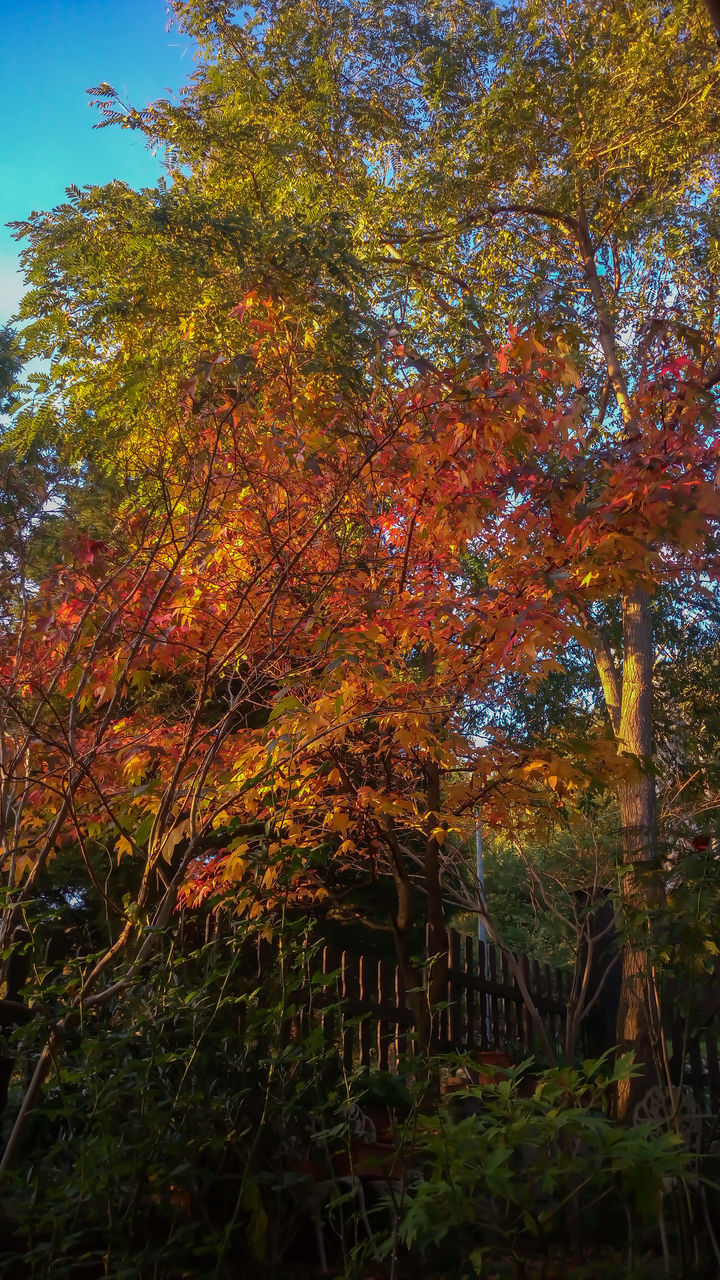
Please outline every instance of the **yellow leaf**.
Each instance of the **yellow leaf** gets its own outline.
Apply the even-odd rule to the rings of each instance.
[[[116,843],[115,848],[117,854],[118,864],[123,854],[132,854],[134,847],[132,842],[123,834]]]
[[[229,878],[237,880],[241,880],[244,876],[247,869],[248,863],[247,859],[239,855],[233,854],[226,862],[224,868],[224,874]]]
[[[344,835],[350,826],[352,821],[351,816],[342,811],[338,810],[328,815],[324,824],[328,830],[338,832]]]
[[[386,639],[385,635],[377,625],[372,624],[365,629],[365,636],[373,642],[378,644],[385,643]]]

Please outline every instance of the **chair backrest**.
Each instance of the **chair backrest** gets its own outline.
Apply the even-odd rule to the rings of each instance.
[[[372,1119],[355,1103],[351,1103],[348,1109],[348,1119],[351,1133],[354,1138],[361,1139],[371,1142],[377,1141],[376,1127]]]
[[[688,1148],[697,1153],[701,1147],[703,1131],[703,1118],[701,1109],[690,1088],[685,1085],[674,1090],[661,1086],[652,1086],[636,1105],[633,1112],[633,1124],[652,1123],[659,1132],[670,1130],[678,1133]]]

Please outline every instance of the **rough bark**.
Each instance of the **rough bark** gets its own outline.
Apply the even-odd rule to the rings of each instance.
[[[427,911],[429,954],[428,958],[427,991],[428,1007],[431,1012],[448,999],[449,963],[449,941],[445,918],[440,872],[440,862],[441,848],[436,838],[429,833],[425,852],[424,867],[424,877],[427,900]],[[440,779],[436,762],[430,762],[427,767],[427,796],[430,821],[434,827],[437,822],[440,806]],[[436,1019],[431,1017],[429,1048],[432,1052],[437,1047],[437,1032]]]
[[[608,640],[601,628],[592,628],[590,632],[595,661],[613,731],[617,739],[620,732],[621,706],[621,678]]]
[[[716,33],[719,38],[720,36],[720,0],[706,0],[706,6],[708,11]]]
[[[392,923],[393,935],[398,966],[402,977],[415,1028],[423,1046],[427,1046],[430,1040],[431,1026],[428,1005],[424,995],[422,976],[412,959],[412,931],[415,920],[415,904],[413,887],[404,856],[392,828],[392,822],[389,818],[386,823],[386,830],[396,891],[397,907]]]
[[[619,1116],[626,1116],[647,1084],[653,1061],[654,998],[648,944],[649,925],[647,914],[662,896],[657,865],[657,825],[655,780],[652,768],[653,739],[652,722],[653,631],[647,592],[638,587],[626,594],[623,603],[624,652],[621,713],[618,745],[619,755],[632,757],[635,767],[619,782],[618,795],[622,828],[623,858],[622,897],[625,910],[626,935],[617,1034],[620,1046],[633,1050],[644,1074],[637,1081],[621,1086],[617,1102]]]

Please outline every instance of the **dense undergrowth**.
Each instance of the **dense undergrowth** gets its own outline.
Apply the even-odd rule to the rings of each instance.
[[[181,951],[169,941],[132,993],[78,1027],[60,1055],[3,1193],[0,1262],[3,1276],[144,1278],[318,1275],[324,1262],[330,1274],[349,1277],[463,1276],[640,1276],[662,1266],[657,1224],[663,1204],[672,1265],[683,1266],[683,1234],[696,1192],[696,1171],[679,1136],[653,1126],[621,1127],[607,1117],[614,1082],[629,1066],[601,1061],[540,1071],[531,1060],[489,1084],[448,1092],[445,1081],[462,1059],[410,1057],[396,1076],[346,1063],[333,1035],[333,981],[311,976],[313,944],[305,932],[285,930],[260,975],[257,943],[247,929]],[[38,1017],[16,1036],[17,1067],[5,1127],[11,1122],[46,1021]],[[358,1115],[374,1117],[391,1152],[378,1170],[368,1143],[358,1143]],[[33,996],[49,1016],[60,992],[45,981]],[[704,1274],[700,1261],[685,1256],[685,1274]]]

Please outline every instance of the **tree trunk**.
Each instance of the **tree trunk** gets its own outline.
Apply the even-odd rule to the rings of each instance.
[[[440,847],[435,840],[428,842],[425,860],[425,885],[427,896],[428,941],[430,966],[427,982],[429,1004],[434,1006],[447,1000],[449,965],[449,939],[446,925],[439,872]]]
[[[430,828],[424,857],[424,874],[428,931],[428,966],[426,979],[427,999],[430,1016],[430,1039],[428,1047],[431,1052],[438,1051],[437,1023],[437,1007],[448,1000],[449,960],[449,939],[446,925],[440,872],[441,846],[431,832],[439,820],[441,798],[439,769],[435,760],[427,763],[427,797]]]
[[[392,922],[396,955],[415,1029],[423,1047],[428,1047],[431,1034],[431,1023],[428,1005],[425,995],[422,975],[412,960],[412,931],[415,918],[415,905],[413,888],[404,856],[394,834],[391,819],[387,819],[386,825],[397,898],[397,907]]]
[[[623,597],[623,661],[620,675],[605,637],[599,631],[592,645],[620,756],[632,757],[637,767],[619,782],[618,793],[622,833],[623,876],[622,893],[625,939],[617,1031],[620,1047],[631,1048],[643,1070],[638,1079],[619,1088],[617,1102],[619,1116],[627,1116],[639,1095],[645,1090],[651,1069],[655,1012],[649,948],[650,910],[663,896],[657,869],[657,831],[655,782],[653,772],[652,691],[654,644],[648,592],[639,585],[628,590]],[[614,325],[597,268],[595,249],[581,198],[576,237],[585,276],[597,318],[598,332],[610,382],[625,425],[630,430],[634,424],[634,409],[618,350]]]
[[[633,421],[633,411],[625,375],[619,358],[614,328],[597,267],[595,254],[584,208],[581,206],[577,223],[578,231],[577,240],[581,256],[585,278],[591,295],[597,318],[599,339],[602,348],[609,378],[626,427]]]
[[[706,6],[717,35],[720,37],[720,0],[706,0]]]
[[[623,874],[622,889],[626,935],[617,1029],[617,1038],[621,1047],[633,1050],[643,1072],[637,1080],[621,1086],[618,1096],[618,1112],[621,1118],[627,1116],[635,1101],[647,1086],[653,1060],[654,999],[648,946],[650,929],[649,912],[663,899],[657,864],[657,827],[655,781],[652,769],[653,737],[652,726],[653,637],[649,598],[646,591],[638,587],[629,592],[623,600],[623,628],[624,650],[621,711],[618,744],[619,755],[633,757],[635,768],[617,785],[622,831]]]

